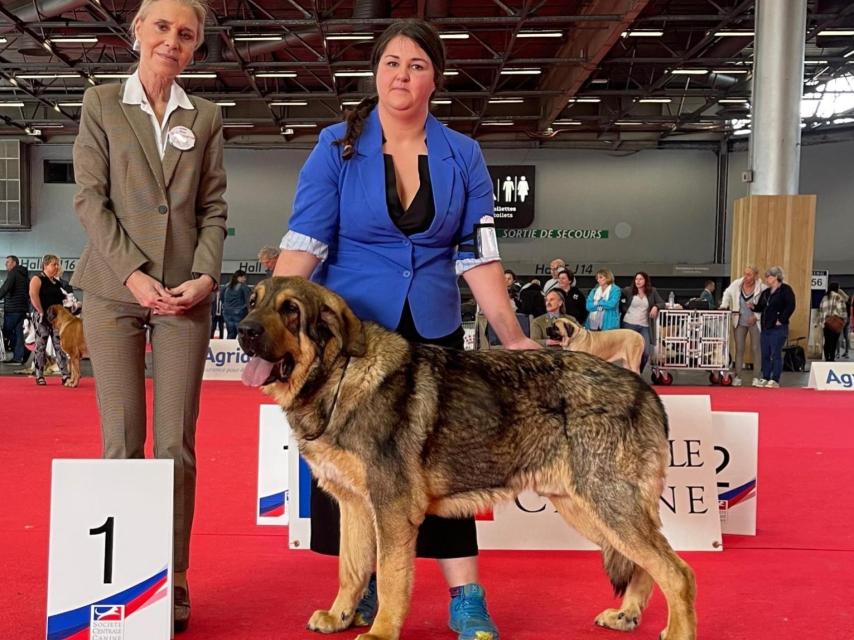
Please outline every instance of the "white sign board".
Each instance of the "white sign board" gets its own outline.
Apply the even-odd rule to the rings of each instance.
[[[756,535],[757,488],[758,436],[758,413],[713,412],[712,416],[715,444],[718,497],[722,531],[726,534]]]
[[[682,551],[722,549],[721,530],[717,505],[711,410],[709,396],[673,396],[661,397],[669,417],[670,435],[670,460],[660,505],[664,533],[674,548]],[[481,549],[571,550],[596,548],[564,521],[547,500],[527,491],[514,502],[497,505],[491,517],[478,519],[478,541]]]
[[[670,464],[660,505],[664,532],[674,549],[686,551],[722,549],[721,525],[718,507],[710,400],[708,396],[663,396],[663,401],[669,417],[670,431]],[[478,542],[481,549],[553,549],[572,550],[597,548],[567,525],[547,500],[532,492],[524,492],[513,502],[496,505],[493,512],[478,517]],[[310,535],[309,511],[306,505],[310,475],[304,461],[299,460],[296,445],[289,446],[290,463],[290,498],[291,502],[289,535],[291,548],[307,548]]]
[[[290,429],[283,411],[278,405],[264,404],[260,406],[259,427],[258,483],[256,511],[256,525],[288,525],[287,497],[288,491],[288,444]]]
[[[244,353],[236,339],[229,340],[211,339],[209,345],[203,377],[204,380],[240,380],[244,368],[250,357]]]
[[[825,270],[813,270],[812,272],[810,284],[811,290],[816,290],[827,291],[829,283],[829,271]]]
[[[165,640],[170,638],[172,629],[173,486],[173,464],[171,460],[54,460],[52,468],[47,618],[46,640],[82,639],[115,640]]]
[[[819,390],[827,390],[850,391],[854,390],[854,363],[850,362],[840,362],[812,362],[810,366],[810,373],[807,387]]]

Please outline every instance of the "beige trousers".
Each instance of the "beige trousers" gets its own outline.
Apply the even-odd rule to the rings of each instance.
[[[87,293],[82,317],[86,339],[95,376],[97,398],[101,423],[103,457],[113,459],[143,458],[146,433],[145,355],[146,333],[150,328],[152,351],[154,457],[174,460],[174,571],[186,571],[189,564],[189,544],[194,510],[196,471],[195,436],[202,378],[210,333],[210,304],[202,303],[183,316],[158,316],[140,305],[113,301]]]

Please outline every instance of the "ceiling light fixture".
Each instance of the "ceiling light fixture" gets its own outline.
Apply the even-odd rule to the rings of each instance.
[[[20,108],[25,107],[24,102],[18,101],[9,101],[7,102],[0,102],[0,108]]]
[[[686,68],[682,69],[673,69],[669,71],[673,75],[707,75],[710,71],[707,69],[703,69]]]
[[[237,42],[255,42],[276,41],[280,41],[283,39],[283,35],[274,34],[248,34],[244,35],[234,35],[233,40]]]
[[[178,75],[177,77],[181,79],[213,79],[217,78],[217,74],[214,72],[186,72]]]
[[[440,33],[439,37],[444,40],[462,40],[469,39],[470,36],[469,33],[463,32],[446,32],[444,33]]]
[[[76,79],[81,77],[77,74],[72,74],[40,73],[35,73],[33,74],[18,74],[15,78],[27,80],[37,80],[60,79]]]
[[[431,104],[438,105],[448,105],[452,104],[452,100],[450,99],[433,99],[435,100],[431,100]]]
[[[672,103],[672,98],[666,97],[654,97],[650,98],[640,98],[637,103],[654,104],[665,104]]]
[[[130,78],[131,74],[127,73],[96,73],[93,78],[102,79],[125,79]]]
[[[506,68],[501,70],[501,75],[539,75],[543,72],[538,68]]]
[[[313,128],[317,127],[317,123],[297,123],[293,124],[294,123],[285,125],[286,127],[291,128]]]
[[[333,72],[335,77],[371,77],[374,73],[371,71],[341,71],[337,72]]]
[[[58,103],[58,106],[64,108],[78,108],[83,106],[82,100],[78,102],[62,102]]]
[[[718,31],[713,34],[717,37],[754,37],[755,35],[754,31],[750,30],[745,30],[741,31],[737,30],[724,30],[722,31]]]
[[[52,37],[47,41],[54,44],[93,44],[98,42],[99,40],[97,36],[62,36],[60,37]]]
[[[484,126],[511,126],[515,123],[511,121],[485,121],[481,124]]]
[[[247,122],[224,122],[222,126],[225,128],[253,128],[255,124]]]
[[[488,104],[520,104],[524,103],[524,98],[494,98],[488,100]]]
[[[848,29],[826,29],[818,32],[817,36],[822,37],[849,37],[854,36],[854,30]]]
[[[728,69],[714,69],[710,72],[713,74],[741,75],[748,74],[750,70],[746,69],[726,68]]]
[[[552,125],[558,125],[565,126],[563,125],[574,126],[579,126],[583,124],[581,121],[571,120],[555,120]]]
[[[645,30],[642,29],[638,30],[631,30],[622,32],[622,37],[662,37],[665,33],[661,30],[655,30],[651,29]]]
[[[216,101],[215,104],[221,107],[232,107],[236,106],[236,102],[232,101]]]
[[[269,104],[272,106],[280,107],[301,106],[307,106],[309,102],[305,101],[274,101]]]
[[[750,101],[746,98],[722,98],[718,100],[718,104],[746,104]]]
[[[455,70],[447,70],[443,72],[444,77],[445,76],[457,76],[459,75],[459,71]]]
[[[594,97],[579,97],[577,98],[571,98],[567,101],[570,103],[600,103],[602,98]]]
[[[293,78],[297,76],[296,72],[259,72],[255,74],[255,78]]]
[[[516,38],[559,38],[564,36],[563,31],[541,30],[543,31],[535,30],[528,30],[524,31],[517,32]]]
[[[353,33],[349,34],[335,34],[326,36],[326,41],[369,41],[374,39],[374,35],[370,33]]]

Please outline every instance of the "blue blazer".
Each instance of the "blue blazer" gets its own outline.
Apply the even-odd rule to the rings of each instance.
[[[598,310],[604,311],[600,329],[605,330],[616,329],[620,327],[620,316],[619,307],[621,296],[621,289],[613,282],[607,298],[600,298],[597,305],[594,300],[595,294],[598,285],[591,289],[588,295],[586,305],[587,310],[591,313]],[[590,315],[584,323],[588,330],[590,327]]]
[[[360,319],[374,321],[392,330],[397,328],[405,302],[408,298],[417,331],[425,338],[435,338],[450,334],[461,325],[460,296],[455,269],[455,260],[473,258],[475,254],[456,250],[460,240],[469,234],[483,215],[493,215],[493,188],[479,145],[473,140],[446,127],[429,114],[425,126],[429,168],[435,206],[435,218],[427,230],[408,237],[395,226],[387,210],[381,124],[375,108],[366,120],[361,134],[355,144],[355,154],[348,161],[341,158],[342,148],[333,142],[345,134],[345,123],[329,126],[321,132],[317,144],[300,172],[289,229],[322,242],[330,247],[328,257],[312,278],[340,294]]]

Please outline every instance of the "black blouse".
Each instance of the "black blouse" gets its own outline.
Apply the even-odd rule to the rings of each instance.
[[[420,186],[408,209],[404,210],[398,193],[394,163],[391,155],[384,153],[386,197],[388,211],[392,220],[399,230],[408,236],[425,231],[430,227],[435,216],[435,207],[429,170],[428,157],[424,155],[418,155],[418,169],[420,181]]]

